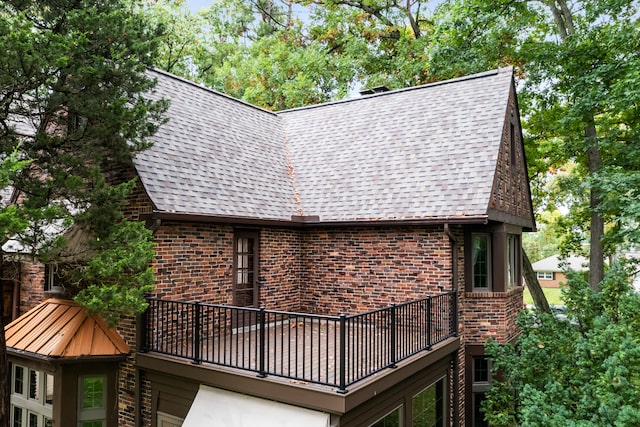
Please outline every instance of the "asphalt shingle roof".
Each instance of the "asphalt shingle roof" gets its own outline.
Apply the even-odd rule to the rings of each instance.
[[[224,216],[287,220],[293,215],[319,216],[321,221],[380,220],[419,219],[487,215],[512,79],[511,69],[500,69],[459,79],[310,107],[271,113],[162,72],[151,72],[159,80],[155,96],[170,99],[169,120],[153,138],[154,146],[137,157],[136,165],[142,181],[158,211]]]

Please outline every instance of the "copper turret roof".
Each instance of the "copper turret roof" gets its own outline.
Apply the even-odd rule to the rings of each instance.
[[[16,319],[5,327],[6,341],[7,348],[10,353],[24,354],[47,359],[70,358],[117,358],[125,356],[130,353],[130,348],[116,330],[108,327],[105,322],[96,317],[88,315],[85,309],[72,301],[68,300],[52,298],[45,301],[33,309]]]

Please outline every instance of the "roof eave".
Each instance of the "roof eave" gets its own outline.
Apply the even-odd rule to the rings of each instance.
[[[355,226],[376,226],[454,224],[487,224],[489,220],[488,215],[484,214],[466,215],[458,215],[418,218],[380,219],[323,220],[316,216],[293,216],[289,219],[274,219],[203,214],[199,213],[154,211],[151,215],[151,220],[155,222],[160,221],[176,221],[210,223],[218,223],[266,226],[309,227],[327,227],[334,226],[338,227]]]

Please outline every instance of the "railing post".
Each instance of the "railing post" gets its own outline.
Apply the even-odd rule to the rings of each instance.
[[[193,364],[201,364],[201,344],[200,340],[201,330],[201,305],[199,301],[196,301],[194,307],[194,324],[193,351]]]
[[[259,366],[258,377],[262,378],[266,377],[265,366],[265,343],[266,335],[265,337],[266,329],[266,317],[265,308],[261,306],[259,313],[259,326],[260,330],[259,345],[258,354],[259,362]]]
[[[433,317],[432,302],[432,298],[433,297],[429,296],[426,301],[427,303],[427,350],[431,350],[432,346],[432,321]]]
[[[390,306],[390,328],[391,332],[390,341],[390,363],[389,368],[396,368],[397,356],[397,336],[396,307],[395,303]]]
[[[453,289],[451,293],[451,306],[452,314],[451,316],[452,320],[452,324],[450,328],[450,332],[452,337],[458,336],[458,322],[457,315],[458,317],[457,308],[457,289]]]
[[[339,388],[338,393],[343,394],[347,394],[346,385],[346,316],[342,313],[339,318],[340,330],[339,349],[340,353],[339,372]]]

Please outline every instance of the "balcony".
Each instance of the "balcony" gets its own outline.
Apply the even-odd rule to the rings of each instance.
[[[312,383],[336,388],[339,393],[347,393],[349,387],[384,370],[395,367],[397,363],[421,352],[428,351],[434,346],[457,335],[456,290],[422,299],[354,315],[329,316],[217,305],[194,302],[184,302],[150,298],[149,307],[142,318],[143,334],[141,352],[153,352],[188,360],[196,364],[210,364],[254,372],[260,377],[275,376],[302,383]]]

